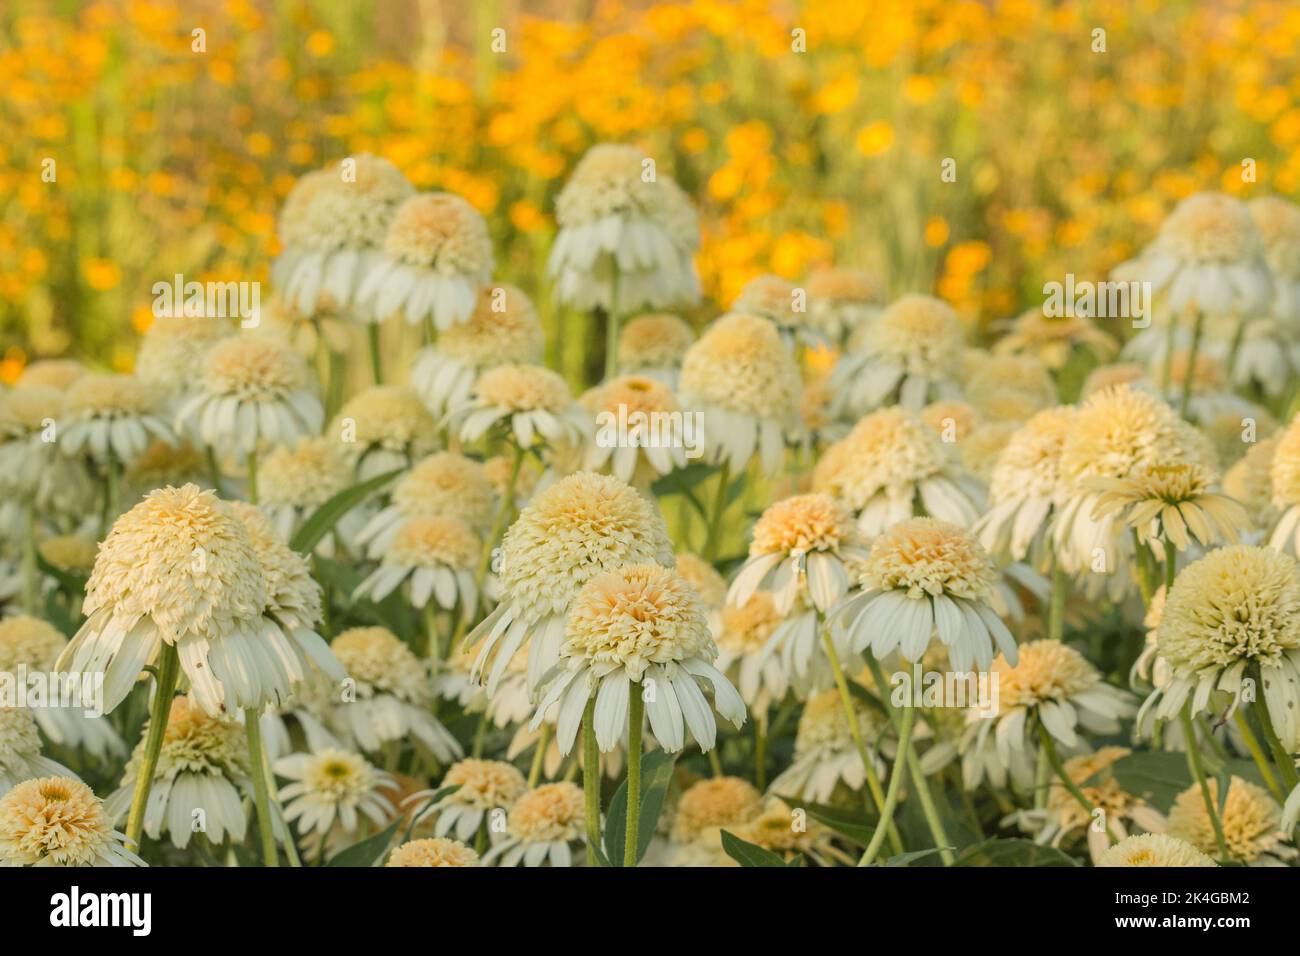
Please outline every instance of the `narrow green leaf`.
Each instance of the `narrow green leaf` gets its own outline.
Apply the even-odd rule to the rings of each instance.
[[[415,828],[422,817],[427,813],[441,800],[460,788],[461,784],[448,785],[435,791],[412,817],[410,824],[407,829],[403,838],[403,843],[411,840]]]
[[[725,829],[721,831],[722,846],[727,855],[745,867],[768,867],[787,868],[787,862],[776,853],[739,838]]]
[[[303,524],[293,536],[290,542],[292,548],[302,554],[310,554],[321,540],[342,517],[401,473],[402,469],[396,469],[350,487],[336,494],[321,505]]]
[[[865,848],[869,843],[876,826],[877,818],[861,810],[847,809],[803,801],[796,798],[782,796],[780,799],[793,809],[803,809],[808,816],[858,845]]]
[[[400,818],[383,831],[375,835],[360,841],[342,850],[328,861],[326,865],[330,867],[354,867],[363,868],[373,866],[386,852],[401,823]]]
[[[675,755],[653,750],[644,756],[642,761],[641,804],[639,813],[637,861],[642,859],[655,832],[667,789],[671,782],[675,763]],[[621,866],[624,857],[627,807],[627,787],[625,778],[614,795],[607,811],[604,838],[604,852],[612,866]]]
[[[1054,847],[1041,845],[1030,840],[994,838],[969,847],[958,857],[954,865],[960,867],[1073,867],[1078,865],[1071,857]]]

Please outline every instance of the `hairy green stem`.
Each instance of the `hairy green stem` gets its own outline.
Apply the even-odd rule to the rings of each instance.
[[[138,852],[148,799],[162,746],[180,670],[178,654],[175,643],[163,642],[159,655],[155,679],[154,698],[150,708],[149,724],[140,764],[138,768],[126,828],[127,842],[131,849]]]
[[[640,682],[635,682],[631,685],[629,699],[629,716],[627,783],[627,810],[623,867],[633,867],[637,866],[639,834],[639,822],[641,795],[642,733],[645,705]]]
[[[858,862],[858,866],[869,866],[876,858],[883,844],[888,828],[892,821],[901,790],[901,785],[916,714],[915,708],[909,704],[904,707],[899,732],[899,750],[897,751],[880,820],[864,852]]]

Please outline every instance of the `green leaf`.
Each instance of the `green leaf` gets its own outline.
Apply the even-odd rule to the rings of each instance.
[[[326,865],[330,867],[371,867],[385,854],[401,822],[400,818],[383,831],[375,835],[360,841],[342,850],[328,861]]]
[[[1078,864],[1063,852],[1053,847],[1038,844],[1030,840],[994,838],[969,847],[956,859],[954,866],[962,867],[1074,867]]]
[[[727,855],[745,867],[770,867],[787,868],[787,862],[776,853],[741,839],[726,830],[721,830],[722,846]],[[792,865],[798,865],[797,861],[792,861]]]
[[[672,780],[675,756],[661,751],[653,751],[643,756],[641,772],[641,802],[638,818],[637,862],[643,858],[656,829],[667,789]],[[627,805],[627,783],[625,778],[612,798],[606,817],[604,840],[604,853],[611,866],[621,866],[624,859]]]
[[[65,592],[75,597],[83,595],[87,579],[84,577],[59,568],[47,561],[38,551],[36,555],[37,566],[43,573],[55,579]]]
[[[781,796],[780,799],[793,809],[802,809],[815,820],[856,844],[864,848],[868,845],[876,827],[877,817],[868,814],[862,810],[847,809],[803,801],[796,798]]]
[[[342,517],[401,473],[402,469],[395,469],[343,490],[324,502],[303,524],[293,536],[290,542],[292,548],[302,554],[310,554],[321,540]]]
[[[907,867],[911,862],[941,853],[940,848],[932,847],[932,848],[899,854],[874,865],[886,867]]]
[[[1143,799],[1162,811],[1167,811],[1179,793],[1191,786],[1192,782],[1185,755],[1179,752],[1150,751],[1130,754],[1116,761],[1113,767],[1114,778],[1125,791]]]

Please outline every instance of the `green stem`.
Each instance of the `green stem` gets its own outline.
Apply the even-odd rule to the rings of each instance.
[[[547,723],[543,723],[531,764],[527,784],[530,790],[536,787],[540,779],[545,760],[545,755],[549,746],[553,726]]]
[[[1201,792],[1203,801],[1213,829],[1220,859],[1225,860],[1229,858],[1221,822],[1215,800],[1210,791],[1202,764],[1190,702],[1181,711],[1181,721],[1184,733],[1184,746],[1189,769]]]
[[[23,543],[22,576],[22,602],[25,613],[31,616],[39,616],[40,577],[38,563],[37,527],[35,505],[29,502],[25,505],[24,514],[26,528]]]
[[[1064,613],[1068,582],[1068,578],[1065,572],[1056,564],[1054,558],[1048,612],[1047,638],[1053,640],[1060,641],[1063,635]]]
[[[1176,577],[1177,555],[1176,545],[1170,540],[1166,539],[1164,543],[1165,557],[1164,579],[1165,591],[1165,599],[1167,602]]]
[[[644,717],[644,702],[641,684],[633,681],[630,689],[627,782],[627,814],[625,832],[624,867],[636,867],[638,855],[642,751],[642,729]]]
[[[214,447],[210,445],[205,445],[205,454],[209,475],[209,479],[212,485],[212,490],[216,492],[219,497],[222,493],[221,474]]]
[[[911,736],[916,714],[915,708],[909,704],[904,707],[899,732],[899,749],[896,754],[893,770],[890,777],[884,805],[881,812],[881,818],[862,856],[858,862],[858,866],[869,866],[876,858],[882,846],[889,826],[892,822],[895,810],[901,790],[901,783],[911,741]]]
[[[703,551],[703,557],[711,563],[716,561],[718,549],[720,545],[720,534],[722,517],[726,507],[726,499],[730,478],[730,459],[723,459],[718,476],[718,484],[707,530],[707,535]]]
[[[862,736],[858,718],[841,664],[829,633],[818,620],[818,625],[822,632],[823,642],[830,661],[839,695],[856,749],[863,763],[870,796],[882,817],[885,804],[885,794],[871,756],[866,747]],[[903,845],[896,827],[891,819],[888,824],[890,842],[895,853],[902,853]],[[883,697],[885,683],[878,682]]]
[[[158,659],[154,692],[144,750],[137,773],[131,805],[128,814],[126,832],[127,844],[138,853],[148,799],[162,746],[180,670],[178,653],[175,644],[164,642]]]
[[[1139,535],[1137,529],[1133,529],[1132,534],[1135,548],[1134,557],[1139,588],[1143,601],[1144,607],[1149,608],[1155,589],[1153,578],[1152,557],[1149,548],[1144,544]]]
[[[703,751],[710,765],[712,773],[715,778],[725,776],[724,771],[716,747],[707,751]]]
[[[259,712],[254,708],[245,708],[244,714],[254,789],[255,806],[262,849],[263,865],[267,867],[278,867],[279,863],[275,840],[270,805],[270,783],[265,751],[260,730]]]
[[[440,659],[440,644],[437,625],[437,606],[432,595],[429,595],[423,608],[422,612],[426,642],[425,655],[436,668]]]
[[[1038,731],[1043,750],[1062,784],[1081,807],[1091,822],[1096,808],[1069,774],[1066,769],[1055,746],[1055,742],[1046,728],[1040,721],[1038,725]],[[1105,818],[1104,822],[1108,839],[1112,846],[1116,841],[1115,834],[1111,831],[1109,820]]]
[[[1174,355],[1176,346],[1178,325],[1178,317],[1170,314],[1166,334],[1166,353],[1164,357],[1161,388],[1164,395],[1168,396],[1172,386],[1172,375]]]
[[[1264,752],[1250,725],[1245,709],[1239,707],[1235,714],[1235,720],[1248,750],[1268,788],[1280,804],[1285,803],[1286,795],[1280,787]]]
[[[592,866],[596,865],[595,849],[600,843],[601,783],[600,776],[600,755],[594,729],[595,696],[587,702],[582,719],[583,749],[583,781],[587,846],[587,865]]]
[[[909,743],[907,765],[914,789],[921,804],[926,823],[945,866],[951,866],[955,859],[944,828],[926,778],[922,771],[915,747]],[[891,723],[896,731],[901,727],[901,721],[897,711],[893,706],[885,689],[888,685],[879,662],[872,654],[866,654],[865,658],[878,687],[879,697]]]
[[[611,280],[611,298],[606,320],[606,327],[605,381],[611,380],[618,374],[618,343],[620,323],[620,318],[618,302],[619,282],[619,270],[616,261],[613,265],[613,272]]]
[[[106,536],[117,514],[116,510],[119,496],[118,487],[119,466],[116,454],[110,446],[105,467],[105,481],[103,511],[101,526],[101,537]]]
[[[1180,401],[1179,411],[1182,418],[1187,419],[1195,374],[1195,363],[1203,332],[1204,314],[1198,309],[1193,327],[1193,333],[1190,347],[1187,358],[1187,363]]]
[[[383,381],[381,352],[380,329],[378,323],[370,322],[367,326],[369,353],[373,380],[375,385],[381,385]]]
[[[1300,784],[1297,773],[1294,759],[1282,744],[1273,726],[1266,704],[1261,700],[1257,700],[1255,708],[1263,737],[1278,765],[1282,788],[1288,794]]]
[[[249,501],[256,506],[258,502],[257,475],[257,451],[250,451],[247,457],[247,486]]]
[[[767,711],[765,709],[755,717],[755,786],[761,792],[766,790],[766,761],[767,739]]]

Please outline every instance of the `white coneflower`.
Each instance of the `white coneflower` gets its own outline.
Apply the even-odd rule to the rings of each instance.
[[[986,484],[991,480],[993,471],[1002,452],[1027,417],[1011,421],[987,421],[977,426],[966,440],[958,444],[960,464],[967,473]]]
[[[193,389],[201,377],[207,351],[218,342],[235,334],[236,328],[233,323],[205,316],[180,316],[156,318],[142,337],[134,368],[134,376],[146,386],[155,390],[162,401],[168,406]]]
[[[228,836],[234,842],[243,841],[248,823],[242,800],[253,793],[249,775],[250,757],[244,725],[232,719],[208,715],[183,696],[173,699],[144,817],[144,833],[157,841],[165,832],[173,845],[184,850],[195,833],[196,810],[202,814],[202,831],[213,844],[222,844]],[[147,725],[122,777],[120,789],[104,802],[118,817],[126,813],[140,768],[147,735]]]
[[[1150,833],[1127,837],[1101,853],[1094,863],[1099,867],[1214,867],[1218,865],[1212,858],[1185,841],[1165,834]]]
[[[861,541],[851,513],[846,507],[826,494],[812,493],[780,500],[766,509],[754,525],[748,559],[734,577],[728,595],[729,604],[743,605],[755,591],[772,591],[778,614],[788,614],[799,597],[806,597],[819,612],[825,613],[843,597],[850,585],[846,564],[865,559],[869,553]]]
[[[466,637],[469,644],[485,638],[475,664],[476,673],[489,666],[488,691],[491,696],[514,653],[526,644],[529,648],[529,686],[535,689],[542,675],[558,661],[565,632],[565,615],[581,588],[596,575],[630,564],[656,562],[670,567],[674,562],[673,548],[663,521],[652,503],[615,477],[581,472],[562,479],[533,497],[502,540],[499,573],[502,596],[499,606]]]
[[[10,707],[0,707],[0,793],[4,793],[22,781],[43,776],[74,776],[70,770],[41,755],[41,740],[38,726],[32,712],[26,708]]]
[[[758,818],[763,811],[762,797],[752,784],[740,778],[722,776],[699,781],[685,790],[676,805],[670,830],[671,852],[670,864],[674,866],[725,866],[727,858],[721,844],[721,830],[734,832]]]
[[[1226,383],[1239,390],[1246,391],[1255,388],[1271,398],[1278,399],[1284,395],[1287,385],[1300,371],[1300,345],[1297,341],[1300,321],[1292,319],[1293,327],[1288,327],[1280,319],[1270,318],[1239,320],[1227,318],[1218,320],[1207,320],[1209,347],[1227,363],[1224,373]],[[1197,394],[1190,399],[1194,408],[1197,404]]]
[[[646,313],[632,319],[621,328],[618,345],[618,368],[626,374],[643,375],[663,382],[671,388],[677,387],[682,361],[687,351],[697,338],[691,326],[678,316],[666,313]]]
[[[597,472],[608,467],[613,474],[636,487],[647,490],[654,479],[686,465],[685,415],[677,398],[667,386],[651,378],[639,376],[623,376],[594,387],[582,396],[581,403],[595,418],[594,434],[589,438],[583,468]]]
[[[352,304],[366,270],[376,262],[396,208],[413,194],[413,187],[390,161],[362,153],[301,177],[289,194],[280,213],[277,232],[283,250],[272,266],[272,277],[285,303],[300,314],[313,317],[321,312],[346,309]]]
[[[795,736],[793,762],[772,782],[771,791],[820,803],[829,802],[837,786],[842,782],[853,790],[861,790],[867,778],[867,772],[839,693],[833,688],[808,698],[804,706]],[[858,734],[865,741],[874,742],[880,739],[884,730],[883,721],[860,698],[854,697],[852,703]],[[878,773],[883,772],[884,766],[873,749],[868,755],[878,765],[873,769]]]
[[[465,199],[448,192],[413,195],[393,212],[382,246],[382,257],[364,266],[356,303],[377,322],[399,313],[412,325],[429,320],[441,331],[468,319],[495,266],[492,245],[484,219]]]
[[[20,502],[30,506],[36,513],[83,516],[90,508],[88,504],[94,497],[94,485],[83,463],[59,453],[58,422],[62,420],[65,404],[63,393],[51,387],[40,385],[28,385],[0,394],[0,493],[6,501],[0,505],[0,514]],[[27,535],[28,529],[20,525],[14,528],[12,536]]]
[[[127,696],[145,666],[154,663],[164,646],[174,646],[195,698],[210,714],[236,708],[261,707],[289,694],[313,664],[331,675],[343,676],[323,640],[311,629],[319,606],[319,590],[293,551],[264,540],[211,492],[190,485],[155,491],[117,520],[101,548],[86,588],[85,622],[58,660],[58,670],[104,673],[104,710],[111,711]],[[281,622],[263,614],[271,609]]]
[[[697,591],[712,633],[716,639],[721,633],[723,607],[726,601],[727,583],[711,563],[690,552],[678,552],[676,556],[676,571]]]
[[[204,454],[188,441],[183,439],[174,443],[155,440],[125,469],[124,480],[133,500],[137,500],[150,492],[169,485],[179,486],[190,483],[206,485],[212,480]]]
[[[861,591],[846,598],[832,614],[837,630],[842,630],[846,645],[858,654],[869,650],[881,661],[897,649],[908,661],[919,661],[936,635],[946,648],[957,671],[987,670],[994,658],[994,641],[1002,654],[1014,664],[1018,655],[1014,637],[989,605],[996,575],[992,559],[971,533],[949,523],[925,517],[903,520],[876,537],[869,555],[859,568]]]
[[[1221,193],[1201,192],[1183,199],[1164,221],[1155,240],[1136,259],[1116,269],[1117,276],[1131,276],[1151,282],[1153,295],[1162,297],[1175,318],[1192,309],[1208,314],[1248,316],[1267,307],[1273,290],[1260,234],[1244,202]]]
[[[88,576],[92,569],[98,546],[94,538],[87,535],[74,533],[65,535],[55,535],[40,541],[37,546],[40,557],[56,568],[81,576]]]
[[[491,813],[498,810],[508,812],[527,791],[527,784],[522,774],[512,765],[502,761],[468,758],[450,766],[439,785],[439,789],[455,786],[456,790],[427,807],[421,803],[437,791],[421,791],[406,798],[403,804],[419,813],[428,810],[437,814],[434,830],[438,837],[444,837],[450,834],[463,841],[471,840]]]
[[[543,785],[520,796],[508,812],[506,834],[483,857],[484,864],[498,862],[502,866],[541,866],[548,862],[553,867],[567,867],[573,864],[572,844],[579,843],[585,838],[583,791],[573,783],[561,782]]]
[[[848,435],[827,450],[813,471],[813,489],[841,500],[857,514],[860,531],[870,539],[897,522],[913,516],[919,504],[931,516],[966,527],[972,526],[984,509],[983,492],[977,480],[952,463],[941,440],[913,414],[901,408],[881,409],[861,419]]]
[[[445,838],[429,838],[410,841],[399,846],[392,851],[385,867],[476,867],[480,865],[478,855],[473,849],[458,841]]]
[[[1138,725],[1151,707],[1159,720],[1175,719],[1190,701],[1190,713],[1218,712],[1223,708],[1210,706],[1213,693],[1221,690],[1231,697],[1230,711],[1238,705],[1247,676],[1261,679],[1267,714],[1288,753],[1300,750],[1300,567],[1292,556],[1267,548],[1239,545],[1214,550],[1181,570],[1167,596],[1157,632],[1158,652],[1172,670],[1168,683],[1156,689],[1144,704]]]
[[[839,440],[847,434],[851,425],[835,417],[832,408],[834,394],[830,387],[830,372],[814,370],[806,375],[801,394],[800,413],[804,428],[802,442],[805,453]]]
[[[715,320],[685,355],[679,385],[680,401],[685,408],[703,413],[705,453],[713,463],[726,463],[732,471],[741,472],[756,454],[765,473],[774,474],[783,464],[786,436],[797,437],[800,430],[799,414],[802,386],[793,353],[784,345],[774,325],[762,318],[731,313]]]
[[[1183,552],[1195,541],[1205,548],[1215,543],[1236,543],[1250,521],[1243,507],[1231,498],[1209,490],[1213,477],[1205,467],[1195,462],[1167,464],[1144,464],[1123,478],[1094,478],[1090,485],[1100,492],[1092,516],[1098,520],[1114,514],[1132,527],[1141,541],[1167,541]]]
[[[1274,503],[1271,472],[1273,459],[1280,436],[1275,435],[1250,445],[1245,453],[1224,475],[1223,486],[1225,492],[1245,507],[1252,526],[1265,531],[1274,528],[1280,515]],[[1296,502],[1300,505],[1300,494]]]
[[[175,427],[198,443],[236,454],[242,460],[265,446],[292,445],[301,437],[320,433],[325,413],[306,362],[288,346],[265,335],[244,333],[218,342],[207,353],[195,394],[178,405]]]
[[[393,487],[390,504],[372,517],[355,537],[357,543],[365,546],[369,557],[376,560],[388,551],[401,528],[411,519],[438,516],[454,517],[462,520],[473,529],[481,531],[488,527],[496,510],[495,490],[488,478],[483,464],[454,452],[439,452],[421,460]]]
[[[928,295],[911,294],[898,299],[865,328],[860,350],[847,353],[837,362],[831,386],[836,390],[836,413],[857,417],[884,405],[898,404],[917,411],[930,401],[960,397],[960,389],[956,383],[960,376],[964,332],[955,311],[943,301]]]
[[[1008,775],[1019,788],[1032,786],[1039,740],[1055,749],[1055,742],[1070,750],[1080,747],[1079,726],[1095,734],[1117,734],[1120,729],[1120,718],[1132,716],[1136,708],[1128,693],[1106,684],[1098,670],[1073,648],[1059,640],[1039,640],[1020,645],[1017,664],[1011,665],[1002,654],[992,664],[989,680],[996,681],[998,713],[992,717],[975,707],[968,712],[968,725],[961,741],[963,779],[968,790],[977,787],[986,776],[997,787],[1007,786]]]
[[[807,324],[824,335],[831,344],[842,345],[857,331],[863,329],[878,317],[884,305],[879,284],[866,270],[837,267],[823,267],[813,271],[804,284],[807,295]]]
[[[1272,316],[1292,335],[1300,328],[1300,205],[1277,196],[1267,196],[1248,201],[1247,206],[1258,230],[1264,249],[1264,255],[1271,271],[1273,282]]]
[[[151,439],[175,442],[171,429],[156,413],[155,395],[150,388],[132,376],[111,374],[88,374],[80,377],[66,392],[63,413],[64,426],[60,443],[64,452],[70,454],[86,453],[97,463],[104,464],[112,459],[121,464],[130,463],[147,449]]]
[[[396,635],[382,627],[352,628],[338,635],[331,647],[355,685],[355,699],[335,703],[330,710],[330,724],[366,753],[375,753],[387,744],[412,738],[425,746],[440,761],[445,762],[460,756],[461,746],[432,713],[433,690],[427,662],[418,658]]]
[[[683,749],[686,729],[704,751],[714,748],[717,723],[700,685],[710,685],[718,711],[739,729],[745,718],[744,701],[712,662],[718,654],[693,588],[673,571],[657,565],[634,565],[591,577],[576,597],[567,617],[559,661],[540,687],[540,704],[532,725],[538,725],[548,707],[558,702],[557,740],[563,753],[570,751],[587,701],[595,698],[594,727],[599,748],[606,753],[619,744],[628,725],[630,694],[641,695],[655,738],[667,753]]]
[[[356,833],[362,815],[379,828],[386,824],[398,812],[384,792],[394,790],[397,786],[389,774],[377,769],[357,753],[331,748],[325,748],[311,753],[293,754],[274,762],[274,773],[293,782],[279,789],[278,795],[284,806],[284,817],[287,822],[298,821],[299,829],[307,836],[317,832],[323,845],[337,822],[348,835]]]
[[[406,583],[406,597],[416,608],[424,608],[432,598],[438,607],[448,611],[459,606],[463,615],[470,617],[478,606],[479,589],[475,579],[475,570],[482,548],[480,536],[460,518],[442,515],[410,518],[399,527],[383,554],[380,565],[357,586],[353,593],[353,599],[367,598],[377,603]]]
[[[728,604],[723,608],[721,633],[716,637],[719,653],[715,664],[737,688],[751,713],[761,715],[785,697],[790,683],[789,674],[795,669],[784,667],[781,658],[773,653],[770,644],[773,635],[786,618],[778,613],[771,593],[761,591],[755,593],[742,604]],[[814,662],[812,669],[819,682],[824,668],[817,668]],[[806,657],[816,661],[816,649],[808,649]]]
[[[288,540],[319,507],[353,483],[353,472],[336,439],[322,437],[304,437],[295,444],[276,447],[259,463],[258,484],[259,494],[258,503],[270,517],[281,537]],[[345,542],[355,541],[365,518],[363,509],[354,508],[342,517],[336,526],[339,538]],[[332,536],[327,536],[318,547],[327,556],[333,553],[334,544]]]
[[[806,299],[801,309],[796,310],[796,290],[794,284],[779,276],[771,274],[761,274],[745,283],[729,311],[736,314],[745,314],[761,317],[771,322],[777,327],[788,346],[805,345],[816,347],[826,344],[826,338],[816,329],[806,323]]]
[[[586,152],[556,200],[556,217],[560,229],[550,253],[548,273],[554,280],[557,300],[582,311],[598,307],[614,313],[692,303],[699,298],[699,282],[692,259],[699,243],[698,221],[688,198],[671,178],[656,172],[653,161],[633,146],[600,143]]]
[[[522,450],[530,448],[540,439],[552,445],[581,442],[587,434],[589,424],[562,377],[549,369],[536,365],[500,365],[481,374],[475,384],[471,397],[451,408],[447,416],[448,425],[457,431],[462,441],[476,442],[496,426],[501,424]]]
[[[1021,354],[1034,356],[1050,370],[1059,372],[1080,349],[1089,352],[1100,362],[1109,362],[1117,354],[1119,346],[1112,336],[1098,328],[1091,318],[1078,315],[1067,317],[1048,317],[1040,305],[1027,310],[1008,323],[1009,329],[993,346],[993,352],[1004,354]]]
[[[479,374],[501,364],[536,364],[542,359],[544,338],[539,318],[531,300],[515,286],[497,283],[484,289],[468,319],[444,329],[435,342],[418,353],[412,365],[410,383],[436,417],[442,417],[448,410],[469,398]]]
[[[1300,414],[1297,414],[1277,439],[1273,447],[1269,469],[1272,505],[1279,514],[1271,531],[1269,542],[1272,547],[1300,556]]]
[[[17,786],[0,798],[0,866],[66,866],[77,867],[100,866],[114,867],[145,866],[144,862],[124,845],[124,836],[114,830],[102,803],[88,786],[74,778],[58,774],[27,781]]]
[[[1083,835],[1093,864],[1098,865],[1111,844],[1109,833],[1120,841],[1128,837],[1127,824],[1149,832],[1162,833],[1166,825],[1165,817],[1141,799],[1127,792],[1114,776],[1114,763],[1132,753],[1127,747],[1106,746],[1093,753],[1064,760],[1064,769],[1095,811],[1101,810],[1105,826],[1099,830],[1094,824],[1098,818],[1084,810],[1078,800],[1057,780],[1048,789],[1045,805],[1042,809],[1022,811],[1003,822],[1015,821],[1024,829],[1035,834],[1036,842],[1059,847]]]
[[[1127,478],[1146,466],[1182,463],[1208,464],[1214,453],[1205,438],[1161,400],[1141,390],[1121,385],[1093,394],[1078,409],[1060,450],[1059,475],[1065,504],[1059,505],[1052,529],[1052,548],[1061,567],[1068,572],[1101,572],[1115,597],[1128,589],[1135,546],[1121,521],[1114,514],[1094,518],[1094,509],[1102,493],[1096,489],[1095,478]],[[1099,556],[1105,567],[1098,567]]]
[[[1080,401],[1116,386],[1131,386],[1154,394],[1155,388],[1146,378],[1146,368],[1141,364],[1121,362],[1097,367],[1091,371],[1085,379],[1080,391]]]
[[[52,388],[61,392],[71,386],[79,377],[87,372],[85,365],[76,359],[45,359],[32,362],[24,367],[15,384],[19,388],[36,386]]]
[[[344,453],[355,469],[361,481],[395,469],[407,468],[436,449],[439,444],[437,423],[412,388],[380,385],[371,387],[353,396],[341,408],[330,427],[331,434],[342,440]]]
[[[1012,394],[1026,401],[1025,407],[1031,414],[1057,404],[1059,400],[1056,387],[1046,367],[1036,357],[1025,355],[991,354],[981,349],[970,349],[965,352],[963,359],[964,381],[963,389],[967,400],[978,407],[992,404]]]
[[[1292,844],[1291,835],[1281,827],[1281,808],[1266,789],[1234,775],[1230,779],[1225,799],[1219,800],[1219,779],[1206,780],[1210,799],[1216,807],[1229,860],[1249,866],[1288,866],[1300,853]],[[1185,841],[1205,854],[1217,853],[1218,844],[1214,824],[1210,817],[1200,785],[1194,784],[1176,796],[1168,817],[1168,835]]]
[[[53,700],[45,706],[31,708],[29,712],[49,740],[58,745],[81,748],[99,761],[125,753],[125,746],[111,722],[101,717],[86,716],[85,711],[91,701],[83,701],[80,706],[70,707],[55,706]],[[19,615],[0,620],[0,674],[18,675],[19,668],[25,668],[29,674],[54,671],[56,662],[68,640],[50,624],[37,618]],[[93,566],[94,546],[92,542],[90,550],[90,565]]]
[[[1249,403],[1245,415],[1237,411],[1220,411],[1200,423],[1200,428],[1207,438],[1224,470],[1224,487],[1226,492],[1227,471],[1260,443],[1264,443],[1275,437],[1280,431],[1278,423],[1265,408]],[[1264,522],[1263,526],[1268,527],[1271,522]],[[1238,497],[1230,492],[1231,497]]]

